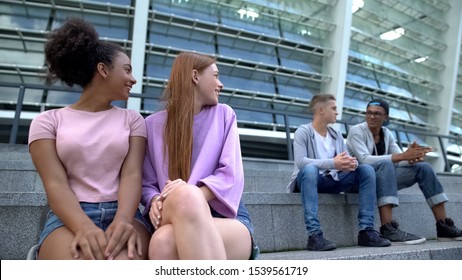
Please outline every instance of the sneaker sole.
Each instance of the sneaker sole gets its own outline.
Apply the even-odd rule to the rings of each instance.
[[[312,248],[307,248],[308,251],[319,251],[317,252],[326,251],[331,251],[336,249],[335,245],[334,247],[328,247],[324,249],[318,250],[316,250]]]
[[[415,245],[420,244],[426,242],[426,238],[422,238],[420,239],[405,241],[394,241],[390,240],[393,246],[394,245]]]
[[[387,247],[392,245],[392,243],[390,242],[384,242],[376,244],[369,244],[371,243],[365,244],[360,244],[358,241],[358,246],[367,247]]]
[[[437,240],[440,241],[462,241],[462,237],[438,237]]]

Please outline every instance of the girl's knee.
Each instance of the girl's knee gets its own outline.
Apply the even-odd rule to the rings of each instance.
[[[176,245],[174,237],[173,227],[170,225],[164,225],[155,231],[150,240],[149,245],[149,250],[148,254],[150,259],[176,259],[177,253]]]
[[[164,211],[168,211],[170,215],[191,221],[210,211],[208,204],[201,190],[197,187],[189,185],[181,186],[176,188],[169,193],[167,197],[164,201]]]

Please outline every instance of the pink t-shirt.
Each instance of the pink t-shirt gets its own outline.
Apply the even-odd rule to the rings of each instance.
[[[136,111],[119,108],[115,106],[108,110],[97,112],[90,112],[73,109],[69,107],[46,111],[34,118],[30,126],[29,139],[29,145],[34,141],[41,139],[55,139],[57,153],[67,173],[69,184],[79,201],[84,202],[105,202],[117,200],[119,184],[119,173],[129,148],[129,136],[136,136],[146,137],[146,127],[143,117]]]

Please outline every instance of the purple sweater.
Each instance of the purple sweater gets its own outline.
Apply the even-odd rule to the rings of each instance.
[[[219,104],[215,106],[204,107],[201,112],[194,116],[193,133],[193,143],[191,173],[188,183],[198,186],[206,185],[215,194],[216,198],[208,202],[211,207],[223,216],[232,218],[236,217],[238,207],[244,187],[244,176],[239,137],[235,113],[232,108],[224,104]],[[164,144],[163,137],[163,130],[167,114],[165,110],[150,115],[146,118],[147,136],[148,141],[143,170],[143,181],[142,202],[143,206],[149,206],[153,197],[161,192],[168,179],[174,180],[178,178],[168,178],[168,158],[164,157],[163,148]],[[146,207],[144,213],[148,213],[150,207]]]

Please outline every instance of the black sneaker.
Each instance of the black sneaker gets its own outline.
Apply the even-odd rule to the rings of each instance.
[[[364,230],[359,231],[358,236],[358,244],[359,246],[372,247],[383,247],[390,246],[391,242],[387,239],[383,238],[379,233],[372,228],[367,228]]]
[[[413,245],[422,243],[426,241],[426,238],[415,235],[414,234],[408,233],[399,229],[399,224],[395,221],[393,221],[390,223],[385,224],[380,227],[380,232],[383,237],[389,240],[393,243],[400,244],[404,244]]]
[[[437,240],[440,241],[452,241],[456,240],[458,241],[462,241],[462,230],[458,229],[454,224],[453,220],[450,218],[445,218],[445,220],[440,220],[436,223],[437,231]]]
[[[318,231],[314,233],[308,238],[307,250],[312,251],[325,251],[337,249],[335,243],[324,238],[323,235],[322,231]]]

